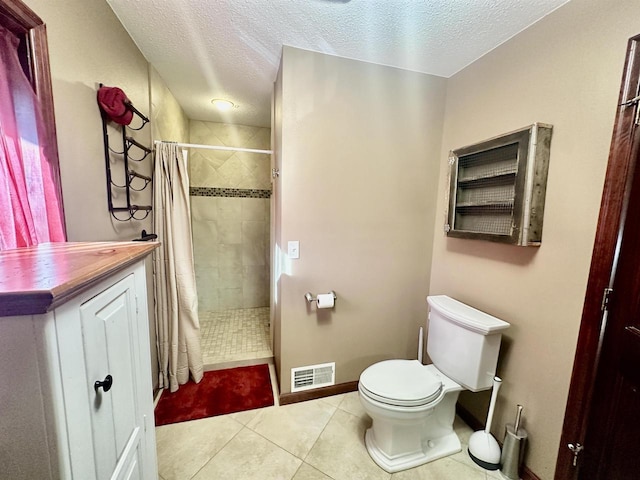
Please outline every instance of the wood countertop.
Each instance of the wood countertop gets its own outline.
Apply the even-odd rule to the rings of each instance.
[[[63,243],[46,243],[31,247],[17,249],[0,252],[0,316],[42,314],[69,300],[106,277],[143,258],[160,245],[156,242],[86,242],[78,243],[67,242]]]

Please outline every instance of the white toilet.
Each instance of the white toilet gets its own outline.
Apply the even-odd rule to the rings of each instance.
[[[391,473],[414,467],[459,452],[462,446],[453,429],[455,407],[460,391],[467,389],[474,392],[490,389],[495,372],[501,340],[501,332],[509,327],[508,323],[443,295],[426,297],[430,308],[428,327],[427,352],[434,364],[424,365],[418,360],[387,360],[372,365],[361,374],[359,382],[359,397],[364,408],[373,421],[372,427],[366,431],[365,439],[366,447],[371,457],[381,468]]]

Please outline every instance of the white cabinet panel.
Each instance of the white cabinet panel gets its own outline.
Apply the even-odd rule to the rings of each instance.
[[[91,416],[94,441],[93,447],[96,464],[96,477],[100,480],[110,479],[119,462],[130,463],[129,459],[122,456],[129,439],[135,439],[135,445],[127,452],[131,455],[137,455],[139,442],[139,432],[142,418],[137,410],[135,367],[137,363],[134,352],[138,343],[135,318],[136,314],[135,285],[132,276],[128,276],[80,307],[80,312],[86,370],[86,384],[92,407]],[[95,388],[96,382],[103,382],[103,387]]]
[[[153,419],[153,407],[144,262],[139,261],[114,273],[48,313],[0,318],[0,479],[25,480],[67,479],[80,480],[157,480],[157,473]],[[114,380],[107,392],[104,387],[95,389],[95,381],[104,381],[108,374]]]

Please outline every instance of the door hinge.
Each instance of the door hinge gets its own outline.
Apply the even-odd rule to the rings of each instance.
[[[280,174],[280,172],[278,168],[272,168],[271,173],[273,179],[278,178]]]
[[[584,450],[584,446],[576,441],[575,445],[574,443],[569,443],[567,446],[569,449],[573,454],[573,461],[572,463],[573,467],[577,467],[578,457],[583,450]]]
[[[601,311],[609,310],[608,309],[610,304],[611,295],[613,291],[613,289],[608,287],[604,289],[601,306]]]
[[[640,107],[637,106],[640,104],[640,95],[637,95],[637,96],[626,101],[620,104],[619,106],[622,107],[636,106],[635,126],[640,124]]]
[[[139,305],[138,298],[139,297],[135,296],[135,300],[136,314],[137,316],[139,313]]]

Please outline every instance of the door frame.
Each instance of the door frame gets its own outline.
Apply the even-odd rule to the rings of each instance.
[[[30,82],[40,103],[42,113],[46,143],[47,154],[60,206],[61,220],[65,236],[67,231],[65,223],[64,206],[57,139],[52,84],[46,26],[42,19],[21,0],[0,0],[0,24],[20,37],[24,37],[26,41]]]
[[[628,44],[603,191],[583,309],[563,427],[558,452],[555,475],[555,480],[572,480],[577,478],[578,468],[573,467],[574,456],[567,446],[570,442],[583,444],[589,424],[588,420],[593,400],[593,390],[599,363],[599,354],[607,324],[606,320],[605,291],[613,285],[617,265],[619,244],[623,234],[631,190],[632,179],[636,172],[637,145],[634,145],[635,120],[638,103],[626,104],[628,100],[638,95],[640,86],[640,34],[629,39]]]

